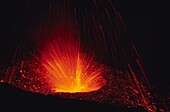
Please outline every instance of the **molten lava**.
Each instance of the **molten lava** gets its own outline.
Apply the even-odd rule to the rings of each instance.
[[[45,47],[41,51],[41,60],[40,62],[43,68],[45,68],[46,73],[42,72],[41,74],[44,75],[46,81],[53,92],[67,92],[71,93],[82,92],[86,92],[95,91],[99,89],[103,86],[104,86],[106,82],[105,79],[103,79],[102,75],[104,71],[103,66],[95,62],[94,57],[93,55],[81,54],[79,45],[75,42],[68,40],[70,39],[64,40],[60,38],[50,42],[46,42],[46,43]]]

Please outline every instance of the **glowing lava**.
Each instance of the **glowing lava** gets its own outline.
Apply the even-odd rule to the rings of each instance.
[[[102,76],[103,71],[103,66],[99,64],[94,61],[94,56],[92,55],[87,56],[86,54],[81,54],[80,51],[79,45],[68,38],[64,40],[62,39],[64,38],[59,38],[47,43],[41,52],[41,58],[42,58],[40,62],[43,68],[44,67],[46,71],[46,72],[40,74],[44,75],[45,79],[52,91],[57,92],[67,92],[71,93],[82,92],[86,92],[95,91],[101,88],[106,83]]]

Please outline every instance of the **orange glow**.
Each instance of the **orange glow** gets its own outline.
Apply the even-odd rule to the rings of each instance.
[[[105,79],[103,79],[102,75],[104,71],[103,69],[103,65],[97,64],[94,60],[94,56],[92,55],[87,56],[87,54],[81,54],[79,49],[80,47],[75,42],[67,40],[63,41],[62,39],[56,39],[52,41],[47,43],[41,53],[42,58],[41,63],[47,72],[42,74],[46,75],[45,76],[46,81],[53,92],[66,92],[71,93],[82,92],[86,92],[95,91],[99,89],[103,86],[104,86],[106,82]]]

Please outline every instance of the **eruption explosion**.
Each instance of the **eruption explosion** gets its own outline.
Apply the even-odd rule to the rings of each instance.
[[[43,73],[39,73],[42,74],[44,78],[45,77],[50,86],[50,88],[56,92],[68,92],[72,93],[79,92],[88,92],[97,90],[101,88],[105,83],[105,81],[102,76],[103,70],[103,66],[102,66],[94,61],[94,57],[92,56],[86,56],[85,54],[81,53],[80,52],[80,48],[78,44],[72,41],[74,41],[73,39],[69,41],[69,37],[68,32],[63,32],[67,34],[67,40],[62,40],[64,37],[61,36],[62,39],[58,39],[57,41],[48,42],[45,46],[45,47],[41,53],[42,58],[41,62],[40,62],[47,72]]]
[[[49,13],[50,12],[49,18],[53,21],[52,11],[60,10],[63,14],[58,15],[56,21],[58,29],[54,31],[54,36],[45,36],[50,34],[48,28],[42,31],[43,27],[41,27],[39,32],[46,37],[38,39],[41,44],[36,53],[31,53],[23,56],[22,59],[16,60],[17,59],[11,60],[17,62],[11,67],[1,69],[1,82],[9,83],[24,90],[46,94],[51,94],[63,97],[97,102],[107,104],[112,104],[125,105],[128,107],[136,107],[140,106],[149,111],[156,111],[157,108],[150,92],[150,86],[143,68],[142,62],[135,46],[133,43],[129,43],[126,37],[126,31],[125,33],[126,26],[122,18],[119,13],[115,8],[110,0],[103,2],[98,2],[94,0],[92,5],[88,6],[86,1],[77,6],[75,2],[68,1],[70,2],[63,1],[64,5],[60,4],[61,8],[57,9],[50,1]],[[69,18],[72,17],[73,21],[68,24],[74,24],[73,28],[67,27],[68,20],[65,18]],[[120,65],[124,69],[121,71],[117,69]],[[81,34],[77,37],[75,34]],[[72,29],[76,29],[76,33]]]

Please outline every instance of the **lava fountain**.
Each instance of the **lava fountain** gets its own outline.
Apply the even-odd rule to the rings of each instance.
[[[35,92],[45,94],[54,94],[66,98],[76,99],[89,101],[93,101],[105,104],[117,105],[121,105],[129,107],[143,107],[149,111],[156,110],[152,95],[150,90],[150,86],[143,68],[142,63],[135,46],[131,42],[128,37],[126,32],[128,27],[127,27],[122,18],[120,13],[116,10],[111,0],[101,1],[81,1],[81,3],[77,3],[76,1],[63,1],[63,6],[58,0],[57,5],[51,1],[48,10],[49,13],[46,19],[42,19],[43,21],[38,31],[39,35],[31,36],[36,38],[32,40],[37,41],[33,44],[40,44],[35,52],[31,52],[31,56],[27,53],[23,49],[25,55],[20,57],[20,53],[18,53],[18,60],[16,60],[14,55],[12,62],[16,62],[11,66],[2,68],[0,71],[0,82],[3,82],[11,84],[26,91]],[[67,24],[73,24],[73,28],[69,28]],[[40,16],[44,18],[44,13]],[[56,30],[53,26],[58,27]],[[80,33],[78,37],[76,33]],[[75,32],[71,30],[77,30]],[[69,94],[71,93],[77,93],[75,94]],[[60,11],[60,6],[61,8],[61,14]],[[56,16],[56,11],[58,12]],[[35,24],[31,22],[31,24]]]
[[[70,39],[70,38],[72,34],[65,32],[63,32],[67,34],[67,37],[62,37],[65,36],[60,33],[60,37],[55,39],[50,42],[46,42],[45,46],[41,51],[40,49],[41,58],[40,62],[42,67],[44,68],[46,72],[37,71],[35,72],[40,72],[38,73],[43,75],[41,76],[46,78],[45,79],[52,91],[57,92],[67,92],[71,93],[82,92],[88,92],[95,91],[101,88],[106,83],[105,79],[103,79],[102,75],[103,71],[104,73],[103,66],[95,62],[94,55],[89,55],[81,53],[80,48],[78,42],[74,42],[74,39]]]

